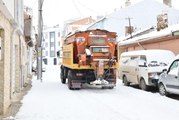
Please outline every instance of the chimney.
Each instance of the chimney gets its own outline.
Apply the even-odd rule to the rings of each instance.
[[[131,5],[131,4],[130,0],[126,0],[125,5],[125,7],[127,7]]]
[[[163,0],[163,3],[168,6],[171,7],[172,7],[172,3],[171,0]]]

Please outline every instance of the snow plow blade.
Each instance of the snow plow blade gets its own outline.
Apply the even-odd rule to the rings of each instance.
[[[92,82],[89,83],[92,85],[105,85],[109,84],[109,82],[105,80],[96,80]]]

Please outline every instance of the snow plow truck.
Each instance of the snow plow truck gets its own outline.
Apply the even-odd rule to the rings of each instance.
[[[63,40],[62,53],[62,60],[60,78],[61,76],[61,81],[64,85],[66,83],[66,79],[68,79],[67,85],[70,90],[79,89],[81,88],[83,84],[88,84],[92,85],[99,86],[102,88],[107,88],[111,89],[115,87],[116,83],[117,75],[116,76],[118,64],[117,49],[116,36],[116,32],[111,32],[104,30],[97,29],[93,30],[79,31],[73,34],[69,35]]]

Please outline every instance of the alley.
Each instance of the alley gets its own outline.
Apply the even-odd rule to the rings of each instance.
[[[43,75],[43,80],[42,82],[34,78],[32,82],[32,88],[24,98],[22,101],[23,104],[16,116],[15,119],[20,120],[145,120],[160,120],[158,119],[167,120],[171,119],[173,120],[177,120],[179,111],[179,101],[169,98],[161,96],[157,93],[146,92],[141,90],[130,87],[126,87],[122,85],[119,80],[117,86],[113,89],[102,89],[93,87],[85,86],[85,88],[80,90],[69,90],[67,85],[61,84],[59,74],[60,76],[59,66],[47,66],[46,71]]]

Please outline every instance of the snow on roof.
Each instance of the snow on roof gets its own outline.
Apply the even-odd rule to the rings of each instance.
[[[168,15],[168,22],[169,26],[172,25],[177,24],[179,20],[179,10],[172,8],[169,7],[163,4],[158,2],[155,0],[143,0],[143,1],[133,5],[123,8],[118,11],[111,14],[104,19],[101,20],[97,22],[88,28],[89,29],[101,28],[106,30],[111,31],[117,32],[119,38],[120,37],[125,35],[125,27],[128,26],[129,26],[129,21],[125,18],[131,18],[131,24],[136,30],[136,31],[140,30],[154,26],[156,26],[157,22],[157,15],[164,13],[167,13]]]
[[[157,53],[161,54],[162,52],[165,53],[172,53],[173,54],[171,51],[167,50],[155,49],[151,49],[153,50],[138,50],[134,51],[124,52],[120,55],[122,56],[126,56],[135,55],[133,56],[138,55],[144,55],[155,54],[159,54]],[[156,56],[155,55],[155,57],[156,57]]]
[[[175,24],[177,25],[170,26],[167,28],[160,31],[158,31],[156,30],[150,33],[144,35],[138,36],[140,37],[135,37],[131,39],[126,40],[125,38],[120,38],[118,39],[119,43],[119,46],[130,44],[144,41],[151,40],[152,38],[156,38],[169,35],[172,35],[172,31],[173,32],[179,31],[179,24]]]

